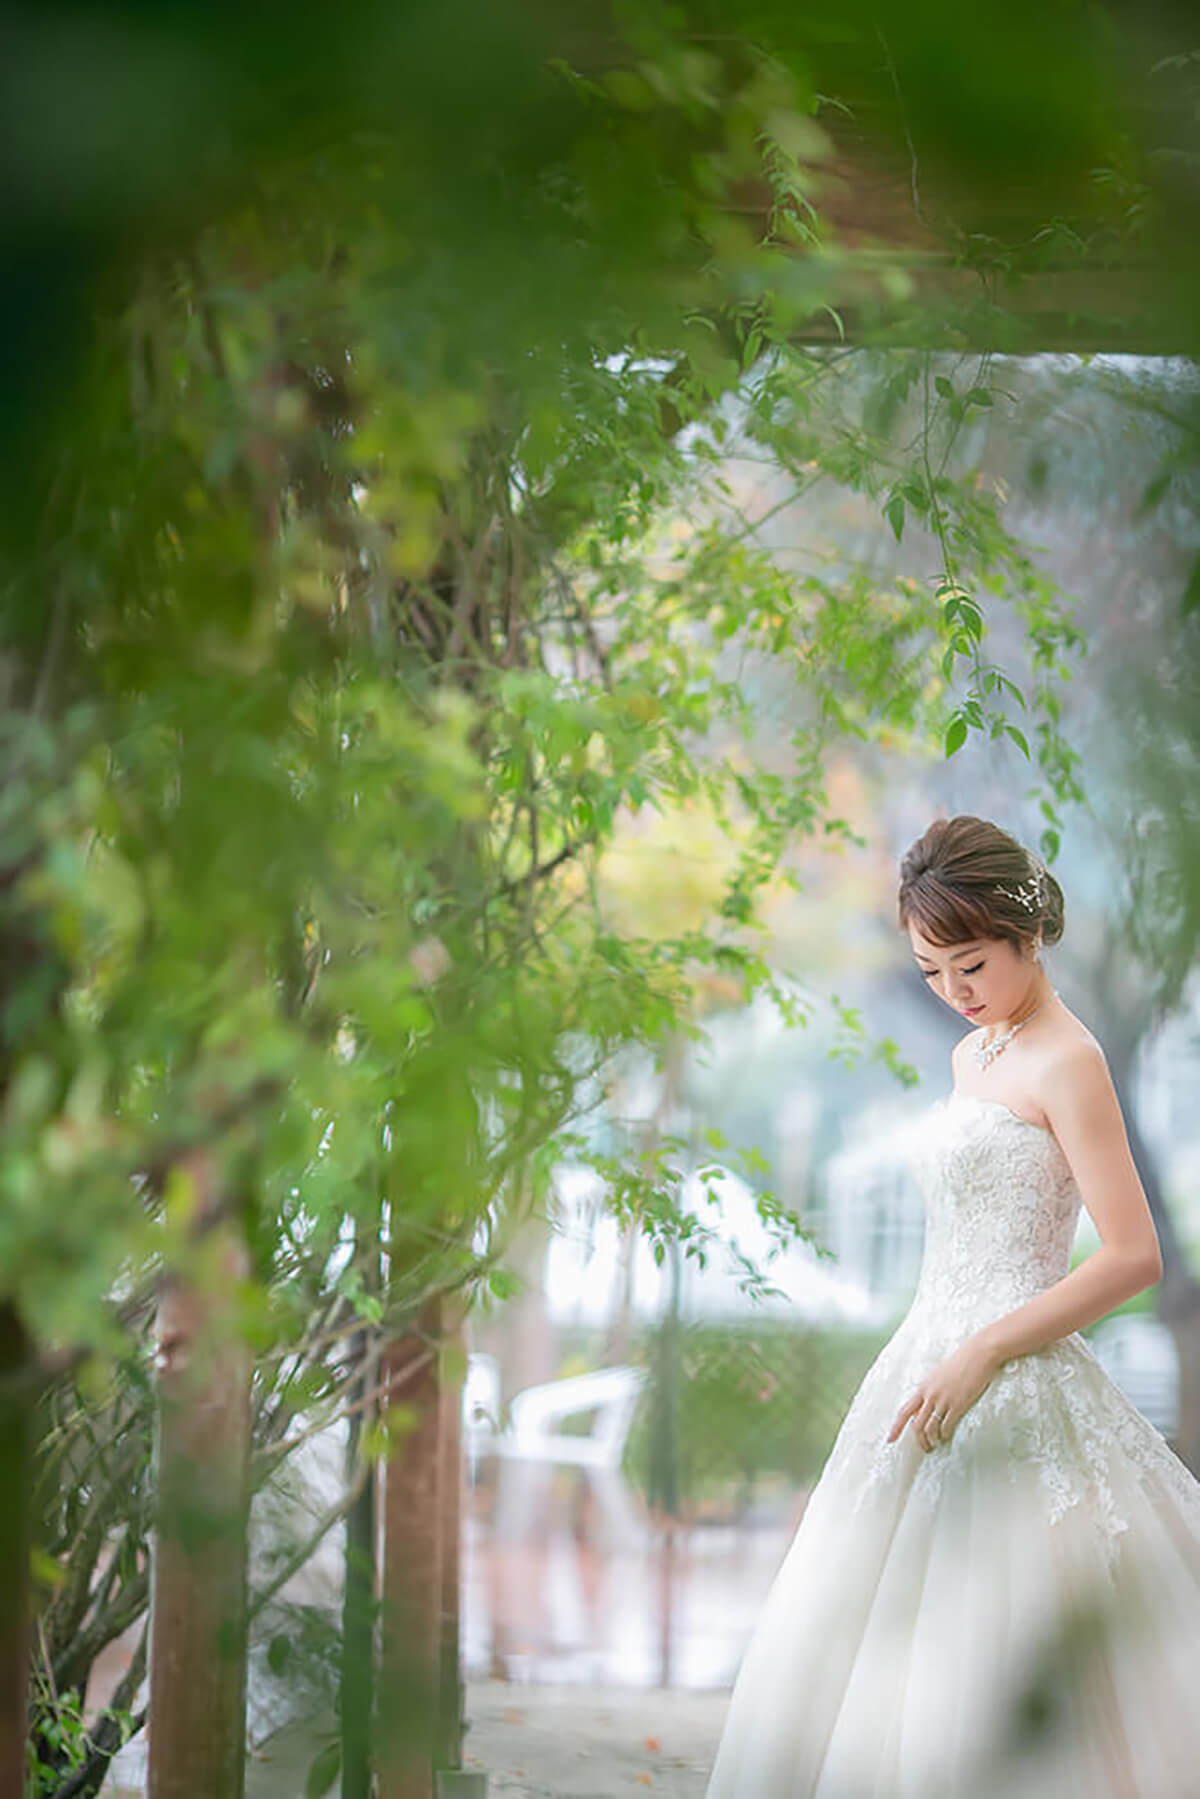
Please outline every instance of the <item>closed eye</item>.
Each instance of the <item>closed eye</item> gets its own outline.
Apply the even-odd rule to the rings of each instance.
[[[985,964],[983,960],[971,966],[962,968],[958,971],[960,975],[965,976],[972,975],[980,971]],[[934,969],[921,969],[920,971],[924,979],[929,980],[937,976],[938,970]]]

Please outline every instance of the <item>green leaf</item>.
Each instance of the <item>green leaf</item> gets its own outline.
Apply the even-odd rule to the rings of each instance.
[[[720,1130],[714,1127],[710,1127],[704,1131],[705,1140],[714,1151],[722,1151],[728,1147],[728,1140]]]
[[[966,404],[982,407],[989,407],[993,405],[993,399],[991,391],[985,387],[977,386],[970,389],[966,396]]]
[[[1028,760],[1031,753],[1027,739],[1020,729],[1010,723],[1006,723],[1004,728],[1008,735],[1017,745]]]
[[[335,1738],[321,1749],[310,1765],[305,1781],[304,1799],[323,1799],[333,1786],[341,1770],[341,1741]]]
[[[821,306],[820,310],[826,313],[832,320],[838,332],[839,340],[844,343],[846,339],[846,335],[844,323],[840,314],[834,306],[827,303]]]
[[[1048,828],[1041,833],[1040,844],[1044,860],[1048,863],[1052,862],[1057,856],[1060,845],[1060,837],[1058,831]]]
[[[901,541],[905,519],[905,501],[899,494],[893,494],[889,499],[885,508],[885,514],[892,527],[897,542]]]
[[[1020,705],[1023,710],[1027,710],[1027,703],[1023,693],[1013,680],[998,669],[996,675],[997,684],[1000,689],[1007,693]]]
[[[290,1640],[285,1635],[277,1635],[270,1641],[267,1651],[267,1660],[270,1671],[277,1676],[282,1675],[291,1657],[292,1647]]]
[[[980,608],[973,600],[964,596],[959,603],[959,615],[963,626],[976,642],[982,639],[984,625],[983,615]]]
[[[941,374],[935,377],[935,388],[938,395],[944,399],[954,399],[954,386],[949,379]]]
[[[1181,608],[1182,614],[1185,618],[1200,609],[1200,557],[1197,557],[1192,567],[1182,600]]]
[[[1172,475],[1169,470],[1160,473],[1149,482],[1144,489],[1137,507],[1137,516],[1143,517],[1156,508],[1170,487]]]
[[[967,722],[962,713],[955,713],[946,729],[945,738],[945,754],[947,759],[954,755],[965,743],[968,732]]]

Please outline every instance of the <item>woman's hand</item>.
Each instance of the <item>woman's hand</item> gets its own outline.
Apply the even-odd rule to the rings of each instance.
[[[959,1421],[983,1393],[996,1372],[997,1364],[981,1334],[969,1338],[955,1353],[935,1367],[900,1409],[888,1434],[888,1443],[895,1442],[910,1419],[921,1448],[928,1453],[939,1441],[947,1441]]]

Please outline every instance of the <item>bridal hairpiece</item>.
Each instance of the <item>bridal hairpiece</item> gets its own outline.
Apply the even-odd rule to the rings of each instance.
[[[1027,911],[1035,914],[1044,911],[1046,898],[1045,877],[1045,870],[1040,866],[1035,865],[1033,878],[1013,889],[997,885],[994,891],[998,894],[1016,901]]]

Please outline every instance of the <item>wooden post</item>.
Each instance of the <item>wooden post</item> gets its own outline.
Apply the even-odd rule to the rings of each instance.
[[[461,1678],[461,1630],[460,1605],[463,1474],[462,1431],[462,1395],[465,1370],[465,1348],[461,1322],[456,1322],[445,1338],[448,1355],[443,1356],[440,1394],[441,1412],[441,1593],[439,1691],[439,1739],[435,1765],[448,1771],[461,1768],[462,1756],[464,1695]]]
[[[387,1463],[384,1478],[384,1531],[381,1658],[378,1691],[382,1701],[377,1724],[379,1799],[432,1799],[439,1717],[438,1692],[442,1590],[442,1482],[441,1419],[437,1353],[441,1305],[434,1300],[422,1312],[418,1331],[393,1343],[387,1353],[386,1407],[394,1412],[403,1432]]]
[[[343,1630],[340,1713],[342,1746],[341,1799],[371,1799],[371,1736],[374,1678],[374,1628],[377,1564],[377,1528],[376,1481],[368,1476],[347,1518],[344,1561]],[[375,1416],[373,1408],[364,1408],[351,1417],[347,1459],[347,1480],[355,1478],[362,1435]],[[364,1401],[374,1375],[365,1370],[355,1384],[355,1398]],[[362,1367],[369,1340],[366,1331],[357,1332],[353,1352]]]
[[[654,1397],[655,1413],[651,1489],[660,1527],[659,1606],[659,1684],[669,1689],[673,1678],[676,1590],[676,1553],[680,1506],[680,1467],[681,1299],[683,1258],[678,1242],[672,1242],[669,1249],[671,1280],[669,1305],[658,1329]]]
[[[157,1458],[158,1510],[152,1586],[148,1799],[242,1799],[244,1771],[246,1624],[246,1569],[250,1439],[250,1354],[238,1334],[232,1308],[237,1282],[246,1276],[246,1253],[232,1225],[215,1227],[207,1245],[214,1253],[204,1282],[178,1279],[168,1284],[160,1304],[158,1368],[159,1409]]]
[[[25,1789],[29,1646],[31,1512],[33,1490],[31,1392],[22,1391],[22,1381],[29,1379],[31,1354],[28,1339],[14,1306],[0,1303],[0,1793],[18,1795]]]

